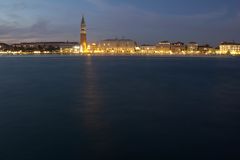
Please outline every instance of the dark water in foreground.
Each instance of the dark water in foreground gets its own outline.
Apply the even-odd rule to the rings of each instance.
[[[0,160],[55,160],[122,159],[142,159],[146,160],[159,159],[240,159],[240,58],[234,58],[155,58],[133,57],[0,57]]]

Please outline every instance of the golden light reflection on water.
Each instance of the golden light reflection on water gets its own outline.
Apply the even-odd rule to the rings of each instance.
[[[98,79],[97,75],[95,71],[94,65],[92,61],[92,57],[87,57],[87,59],[85,63],[85,72],[84,76],[85,80],[84,93],[84,104],[85,106],[84,113],[85,118],[84,119],[85,125],[90,129],[96,129],[100,127],[101,127],[101,122],[102,121],[96,120],[100,118],[101,111],[102,107],[102,99],[99,87],[97,83]]]
[[[104,115],[104,102],[103,98],[99,84],[99,78],[97,74],[93,59],[93,57],[89,56],[91,57],[87,57],[85,64],[85,72],[84,77],[85,81],[84,92],[84,96],[83,123],[88,135],[91,139],[91,141],[94,141],[93,151],[97,154],[102,154],[106,152],[107,152],[107,148],[109,148],[109,142],[107,142],[109,139],[107,132],[108,125],[106,122]]]

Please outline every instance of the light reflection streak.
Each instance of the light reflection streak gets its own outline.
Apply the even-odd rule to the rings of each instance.
[[[88,135],[93,143],[92,150],[93,148],[93,152],[98,155],[106,154],[108,148],[110,143],[108,142],[109,138],[108,134],[107,133],[108,125],[104,119],[105,118],[103,113],[104,111],[104,104],[103,97],[102,95],[100,86],[98,84],[99,78],[97,75],[94,64],[93,59],[90,55],[86,60],[85,65],[85,72],[84,77],[85,77],[84,98],[83,120],[83,124],[86,130]]]

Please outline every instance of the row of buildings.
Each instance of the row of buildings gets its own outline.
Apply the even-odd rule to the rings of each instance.
[[[38,54],[43,53],[47,54],[48,53],[55,53],[68,54],[72,53],[76,54],[80,53],[97,54],[144,54],[151,55],[149,54],[160,55],[176,55],[174,54],[183,55],[188,54],[192,55],[197,54],[203,54],[207,55],[209,54],[240,55],[240,43],[230,42],[225,42],[221,43],[218,47],[212,47],[209,45],[200,45],[195,42],[190,42],[185,44],[182,42],[170,43],[172,42],[164,41],[160,42],[155,45],[138,45],[135,41],[128,39],[107,39],[97,43],[93,43],[86,45],[83,49],[78,42],[41,42],[25,43],[21,43],[9,45],[4,43],[0,43],[0,53],[33,53]]]
[[[217,47],[213,47],[207,44],[205,45],[199,45],[199,44],[195,42],[191,42],[187,43],[179,42],[172,43],[168,41],[164,41],[160,42],[155,45],[138,45],[135,41],[128,39],[108,39],[95,43],[89,44],[87,47],[87,53],[98,54],[130,54],[163,55],[184,55],[188,54],[193,55],[200,55],[205,54],[203,55],[220,54],[236,55],[240,54],[240,43],[230,42],[223,42]],[[61,53],[79,53],[78,48],[80,48],[76,46],[72,48],[67,48],[61,49]]]
[[[23,43],[18,43],[10,45],[9,45],[5,43],[0,43],[0,52],[3,53],[50,53],[54,52],[56,53],[60,52],[61,49],[66,48],[71,48],[75,46],[77,46],[80,44],[77,42],[31,42],[25,43],[25,42]]]
[[[0,53],[7,53],[26,54],[31,53],[39,54],[43,53],[46,54],[50,53],[73,54],[80,54],[78,53],[85,54],[108,54],[115,55],[115,54],[119,55],[127,54],[127,55],[131,54],[135,55],[139,54],[144,55],[184,55],[188,54],[193,55],[203,54],[206,55],[217,54],[240,55],[240,43],[230,42],[225,42],[221,43],[218,47],[214,48],[209,45],[200,45],[195,42],[190,42],[186,44],[182,42],[178,42],[172,43],[168,41],[164,41],[160,42],[155,45],[138,45],[135,41],[128,39],[109,39],[103,40],[97,43],[93,43],[89,44],[87,42],[87,26],[84,17],[82,17],[80,33],[80,43],[76,42],[45,42],[23,43],[8,45],[0,42]]]

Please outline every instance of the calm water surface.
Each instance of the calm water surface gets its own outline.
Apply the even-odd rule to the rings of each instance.
[[[164,58],[126,57],[0,57],[0,160],[73,160],[110,159],[114,160],[127,159],[149,160],[154,159],[240,159],[240,58],[189,58],[168,57]]]

